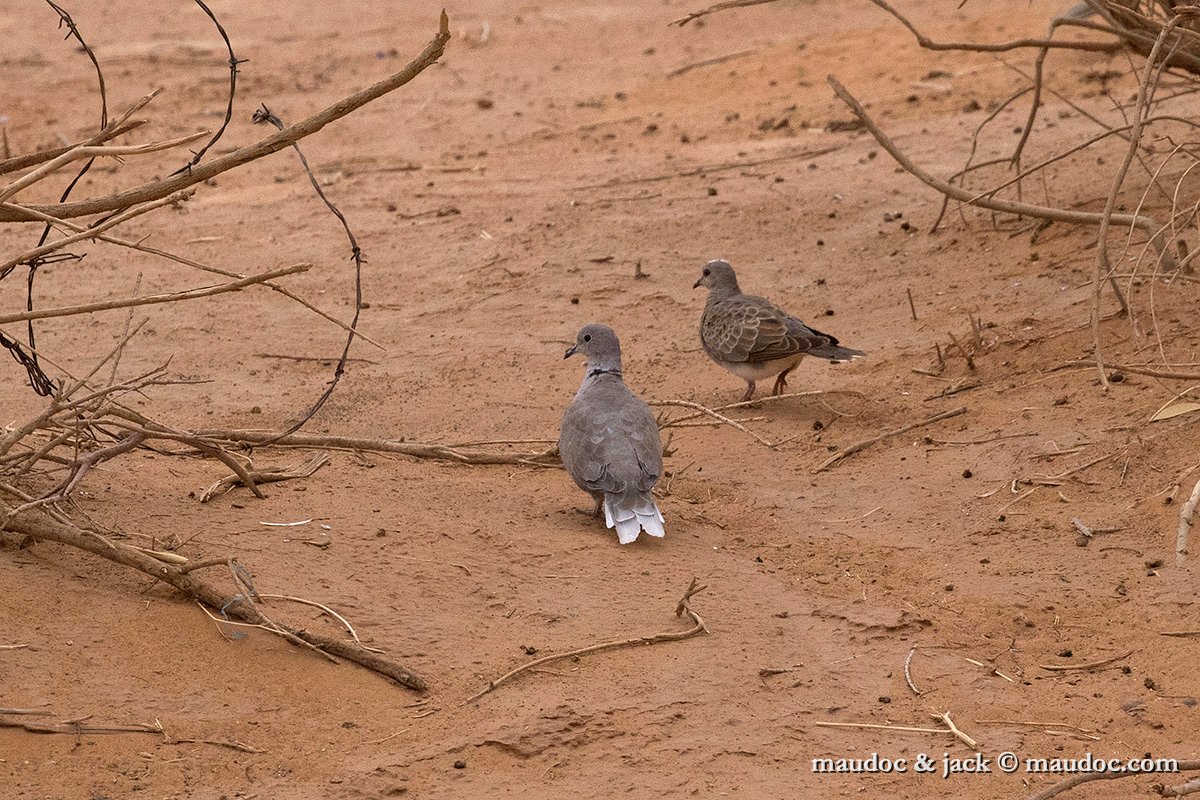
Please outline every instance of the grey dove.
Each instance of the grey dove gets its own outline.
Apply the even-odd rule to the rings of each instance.
[[[664,537],[663,517],[651,492],[662,471],[662,448],[658,428],[648,406],[630,391],[622,379],[620,342],[611,327],[590,323],[579,331],[575,345],[566,351],[564,359],[578,353],[587,357],[585,377],[574,399],[565,412],[560,431],[559,451],[566,470],[576,484],[596,500],[595,515],[603,508],[607,527],[615,528],[621,545],[635,541],[642,530],[654,537]]]
[[[749,401],[753,397],[756,381],[776,377],[773,394],[781,394],[787,385],[787,375],[808,355],[839,363],[865,356],[864,352],[840,346],[837,338],[812,328],[764,298],[742,293],[732,266],[723,259],[707,262],[693,288],[704,286],[709,289],[708,299],[700,321],[700,335],[703,348],[713,361],[748,382],[742,401]]]

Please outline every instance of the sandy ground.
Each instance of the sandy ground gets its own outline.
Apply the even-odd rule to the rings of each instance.
[[[803,364],[791,388],[826,391],[744,411],[773,450],[726,426],[676,429],[662,487],[668,538],[625,547],[581,510],[590,503],[559,470],[482,467],[340,452],[314,478],[270,486],[261,502],[240,490],[201,506],[194,495],[225,473],[217,463],[135,453],[88,477],[78,509],[117,531],[183,539],[188,557],[234,554],[254,570],[259,590],[320,600],[349,617],[362,637],[430,679],[424,698],[350,664],[334,665],[261,632],[228,642],[194,605],[140,577],[50,544],[0,549],[0,643],[30,646],[0,652],[0,707],[39,707],[102,725],[158,721],[176,738],[242,742],[256,753],[141,734],[70,736],[0,730],[0,793],[9,798],[748,797],[1022,797],[1058,778],[1034,773],[940,776],[942,753],[969,760],[977,751],[946,735],[816,727],[818,720],[928,727],[946,710],[988,757],[1200,757],[1195,640],[1159,634],[1199,626],[1194,569],[1174,566],[1174,527],[1198,448],[1191,419],[1146,422],[1184,384],[1131,375],[1101,393],[1094,369],[1063,366],[1091,352],[1087,322],[1096,231],[1053,227],[1033,242],[1027,224],[968,212],[929,235],[940,199],[894,165],[866,133],[826,128],[851,117],[823,80],[836,73],[923,166],[945,175],[963,164],[971,131],[1024,80],[993,57],[921,51],[902,27],[867,3],[791,2],[727,13],[681,30],[665,24],[700,3],[558,0],[517,5],[487,0],[448,9],[456,37],[439,67],[303,143],[319,177],[349,218],[368,257],[362,331],[386,349],[359,342],[349,373],[310,431],[449,443],[496,439],[552,439],[582,371],[561,354],[583,322],[608,321],[623,336],[626,381],[645,398],[732,403],[744,385],[704,359],[695,333],[704,293],[689,289],[707,258],[731,259],[746,289],[767,295],[871,357],[851,365]],[[259,290],[156,309],[121,366],[129,375],[170,358],[172,374],[205,382],[150,391],[140,406],[179,427],[268,427],[288,422],[328,381],[332,364],[269,356],[334,357],[342,332],[274,293]],[[243,64],[234,122],[217,153],[264,135],[248,118],[260,102],[293,122],[399,67],[436,32],[436,4],[214,3]],[[317,266],[286,283],[333,314],[350,317],[353,286],[345,242],[289,152],[219,177],[182,208],[139,219],[123,232],[244,273],[307,260]],[[121,2],[70,5],[105,68],[114,111],[161,85],[139,142],[219,124],[227,81],[224,52],[203,16],[182,4]],[[87,135],[97,118],[94,78],[42,4],[26,0],[0,14],[5,114],[13,153]],[[208,277],[117,248],[90,244],[85,261],[43,269],[36,302],[47,306],[132,293],[207,284]],[[903,5],[933,36],[990,40],[1040,34],[1058,3],[911,1]],[[693,602],[712,635],[560,661],[464,705],[477,688],[533,656],[684,627],[673,606],[693,575],[709,585]],[[112,347],[126,316],[120,311],[40,325],[40,347],[77,372]],[[1053,86],[1062,97],[1113,117],[1104,87],[1125,99],[1131,84],[1094,78],[1125,57],[1070,52],[1054,56]],[[1037,188],[1038,200],[1098,210],[1119,154],[1066,163]],[[1195,361],[1192,288],[1158,284],[1153,299],[1165,357],[1175,364]],[[1096,130],[1061,99],[1048,97],[1029,162]],[[935,774],[813,775],[813,758],[934,758]],[[98,168],[75,194],[99,194],[175,168],[179,155]],[[839,448],[962,405],[966,414],[883,442],[817,475],[812,470]],[[1101,331],[1111,359],[1161,362],[1154,336],[1132,338],[1128,320],[1110,318]],[[39,409],[16,364],[4,359],[0,425]],[[1007,153],[1028,106],[1016,103],[990,131],[979,157]],[[1077,796],[1124,797],[1179,778],[1149,776],[1089,787]],[[949,332],[970,341],[969,313],[985,324],[973,371],[949,347]],[[280,617],[335,633],[336,624],[298,606],[272,605]],[[27,247],[38,231],[10,225],[0,239],[6,254]],[[1072,518],[1115,531],[1079,547]],[[269,450],[258,464],[291,464],[307,454]],[[1059,671],[1042,668],[1119,658],[1104,669]],[[916,372],[936,368],[935,342],[950,353],[940,378]],[[22,307],[14,275],[1,308]],[[313,518],[298,529],[260,524]],[[1013,480],[1066,475],[1040,486]],[[1147,310],[1149,281],[1133,293]]]

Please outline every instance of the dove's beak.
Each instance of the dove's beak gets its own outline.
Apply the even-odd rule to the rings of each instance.
[[[577,350],[577,344],[569,348],[565,353],[564,360],[576,354]]]
[[[700,287],[702,284],[703,278],[699,278],[693,285],[693,289]]]

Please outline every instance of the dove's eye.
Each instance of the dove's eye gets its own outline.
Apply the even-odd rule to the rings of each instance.
[[[711,273],[711,271],[707,268],[703,270],[703,275],[708,277]]]
[[[582,338],[584,342],[589,342],[591,341],[591,337],[590,335],[586,335]]]

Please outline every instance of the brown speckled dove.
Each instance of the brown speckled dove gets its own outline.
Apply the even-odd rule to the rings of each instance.
[[[664,537],[663,517],[651,492],[662,471],[662,448],[658,428],[648,406],[631,392],[622,380],[620,344],[612,328],[590,323],[579,331],[575,345],[566,351],[565,359],[579,352],[587,357],[586,373],[579,391],[565,413],[560,431],[559,450],[565,468],[576,484],[596,500],[595,515],[603,508],[607,526],[616,529],[620,543],[627,544],[636,540],[642,530],[654,537]]]
[[[700,323],[700,337],[705,352],[718,364],[747,382],[747,389],[742,399],[746,402],[753,397],[756,381],[776,376],[773,394],[781,394],[787,385],[786,376],[808,355],[840,363],[865,356],[864,352],[839,346],[837,338],[811,328],[764,298],[741,293],[733,267],[723,259],[707,262],[693,288],[707,286],[709,295]]]

